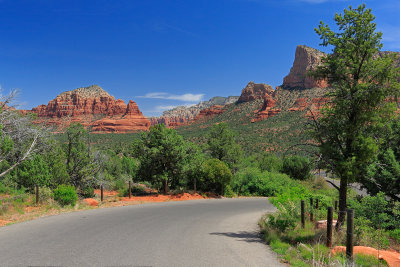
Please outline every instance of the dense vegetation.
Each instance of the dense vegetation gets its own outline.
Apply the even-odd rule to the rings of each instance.
[[[395,95],[400,86],[395,80],[398,76],[398,69],[392,68],[393,62],[389,57],[373,61],[372,56],[380,47],[380,34],[374,32],[373,16],[363,5],[355,10],[345,11],[345,16],[338,15],[334,18],[343,29],[352,30],[350,36],[333,33],[324,23],[317,31],[325,43],[335,46],[335,56],[343,52],[343,58],[352,58],[354,49],[366,56],[364,60],[347,65],[330,55],[315,75],[317,77],[328,77],[337,90],[331,89],[328,93],[334,105],[326,107],[319,118],[315,117],[313,131],[309,132],[310,121],[305,116],[306,111],[287,112],[297,98],[303,97],[307,99],[324,96],[326,92],[321,89],[295,90],[279,89],[278,105],[283,111],[274,117],[252,123],[255,113],[263,103],[259,100],[245,103],[228,105],[225,112],[212,118],[174,129],[169,129],[162,125],[151,126],[148,132],[128,134],[114,134],[92,135],[81,124],[72,124],[63,135],[54,135],[32,124],[30,115],[23,115],[3,105],[0,111],[0,193],[10,198],[0,200],[0,215],[4,213],[6,201],[12,201],[18,210],[36,186],[40,187],[40,200],[45,201],[52,198],[62,206],[74,206],[79,198],[93,197],[95,188],[102,186],[111,190],[117,190],[125,197],[128,193],[128,182],[142,183],[152,188],[152,192],[167,193],[185,192],[218,195],[227,197],[242,196],[268,196],[278,209],[276,213],[265,216],[260,222],[266,240],[274,250],[295,266],[316,266],[344,261],[342,256],[331,257],[328,248],[324,246],[325,230],[315,228],[313,222],[307,222],[305,228],[301,227],[299,220],[300,200],[319,199],[320,209],[307,205],[307,214],[313,212],[315,220],[326,218],[327,208],[340,199],[340,212],[333,215],[343,224],[345,208],[353,208],[355,212],[355,244],[371,246],[380,249],[391,248],[400,249],[400,118],[392,112],[394,107],[384,101],[389,95]],[[341,181],[341,188],[330,188],[323,178],[312,172],[321,168],[332,171]],[[347,188],[349,182],[358,181],[370,194],[362,197]],[[344,245],[345,234],[338,229],[334,236],[334,245]],[[374,266],[374,259],[359,257],[355,259],[364,266]],[[354,40],[359,41],[365,53],[358,51],[359,47],[347,48]],[[367,31],[368,40],[354,39],[353,31],[362,35]],[[139,186],[133,186],[132,193],[147,194],[146,190]],[[357,78],[349,66],[358,66],[362,72]],[[314,148],[300,145],[305,143],[314,144]],[[371,77],[377,77],[374,81],[365,82]],[[392,87],[389,92],[384,86]],[[2,103],[10,103],[8,98]]]

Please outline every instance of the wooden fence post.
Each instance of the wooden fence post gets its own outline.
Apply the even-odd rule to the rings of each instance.
[[[319,207],[319,200],[317,197],[316,202],[316,208],[318,211]]]
[[[346,246],[346,256],[348,260],[352,262],[353,260],[353,239],[354,221],[354,210],[352,209],[348,209],[347,212],[347,227]]]
[[[36,205],[39,205],[39,187],[40,186],[36,185]]]
[[[310,221],[312,222],[314,220],[313,215],[313,207],[314,209],[313,204],[313,198],[310,198]]]
[[[301,220],[302,228],[305,228],[305,201],[303,200],[301,200]]]
[[[131,197],[131,181],[129,181],[129,200]]]
[[[337,199],[336,201],[335,199],[335,213],[337,211],[338,203]]]
[[[103,185],[101,185],[101,202],[103,202]]]
[[[327,222],[327,240],[326,245],[328,248],[332,247],[332,242],[333,224],[333,209],[332,207],[328,207]]]

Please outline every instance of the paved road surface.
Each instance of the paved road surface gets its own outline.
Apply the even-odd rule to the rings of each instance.
[[[43,218],[0,228],[0,266],[41,266],[45,265],[60,266],[205,266],[282,266],[267,246],[261,242],[258,232],[257,222],[263,213],[275,210],[266,198],[253,198],[249,199],[221,199],[158,203],[84,211]]]

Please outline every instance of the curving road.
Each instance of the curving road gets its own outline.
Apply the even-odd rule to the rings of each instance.
[[[260,239],[257,222],[263,213],[275,210],[266,198],[244,198],[240,199],[221,199],[158,203],[83,211],[42,218],[0,228],[0,266],[6,266],[106,266],[282,266],[275,255]]]

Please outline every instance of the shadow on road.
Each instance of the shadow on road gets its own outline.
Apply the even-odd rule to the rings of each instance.
[[[241,231],[236,233],[234,232],[218,232],[210,233],[210,235],[225,236],[229,237],[234,238],[237,240],[251,243],[258,242],[262,242],[262,240],[260,234],[257,232],[251,232]]]

